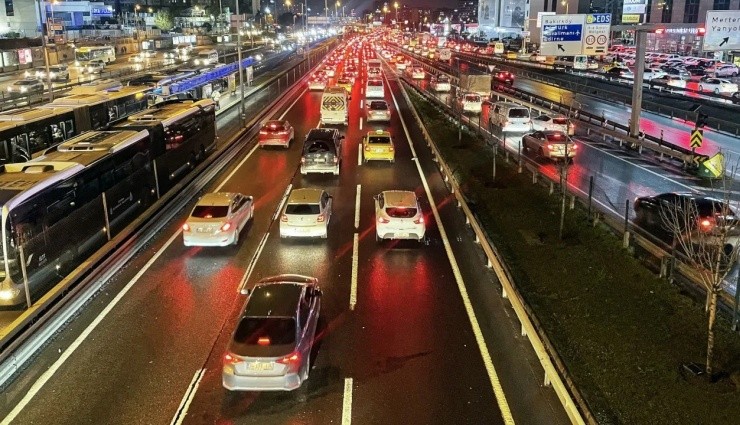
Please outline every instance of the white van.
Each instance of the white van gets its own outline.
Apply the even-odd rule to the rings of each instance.
[[[369,79],[366,84],[366,98],[384,98],[384,85],[382,80],[378,79]]]
[[[333,124],[348,125],[348,108],[349,108],[346,89],[340,87],[329,87],[323,92],[320,110],[320,124]]]
[[[210,65],[218,63],[219,58],[218,55],[218,51],[214,49],[207,49],[198,51],[194,59],[194,65]]]
[[[499,129],[504,132],[526,132],[531,131],[532,126],[531,121],[530,110],[526,107],[510,102],[495,103],[490,113],[490,125]]]

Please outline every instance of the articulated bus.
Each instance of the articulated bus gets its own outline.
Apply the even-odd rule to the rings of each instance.
[[[6,164],[0,168],[1,244],[0,257],[0,306],[17,308],[25,305],[27,297],[23,286],[27,284],[33,302],[122,230],[171,187],[184,174],[178,170],[192,169],[196,160],[201,159],[204,152],[215,145],[215,107],[210,100],[170,103],[145,111],[108,131],[91,131],[72,138],[46,151],[44,155],[27,162]]]
[[[103,46],[96,46],[80,47],[75,49],[75,65],[79,66],[85,62],[95,59],[101,59],[106,63],[110,63],[116,61],[115,48],[112,46],[107,45]]]
[[[31,109],[21,109],[0,113],[0,164],[28,161],[40,152],[87,130],[101,130],[122,119],[147,107],[147,94],[149,89],[145,87],[120,87],[114,91],[96,90],[96,87],[90,86],[90,91],[86,93],[84,85],[75,88],[70,96],[59,98],[48,104]]]

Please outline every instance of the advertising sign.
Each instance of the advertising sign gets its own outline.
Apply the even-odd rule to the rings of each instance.
[[[106,7],[100,8],[96,7],[92,7],[94,8],[91,8],[91,15],[94,16],[112,16],[112,10]]]
[[[703,51],[732,50],[740,50],[740,10],[708,10],[706,15],[705,32],[703,43]]]
[[[497,26],[497,6],[498,2],[491,0],[479,0],[478,5],[478,22],[480,26],[486,26],[493,27]]]
[[[622,24],[642,23],[647,10],[649,0],[623,0],[622,17]]]

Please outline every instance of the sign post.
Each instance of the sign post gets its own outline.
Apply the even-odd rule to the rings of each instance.
[[[740,10],[707,10],[705,32],[703,43],[703,51],[709,51],[732,50],[740,50]]]
[[[542,55],[549,56],[601,55],[606,53],[609,45],[611,29],[611,14],[603,14],[541,15],[540,17],[542,24],[540,51]]]

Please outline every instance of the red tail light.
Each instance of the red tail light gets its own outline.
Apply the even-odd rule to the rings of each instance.
[[[239,362],[239,360],[230,354],[228,353],[224,355],[223,359],[224,363],[228,364],[235,363]]]
[[[287,215],[283,214],[281,217],[281,222],[288,222],[288,218]]]
[[[190,231],[190,227],[186,222],[184,225],[183,223],[182,229],[183,231],[188,232]]]
[[[337,164],[338,162],[338,157],[335,156],[333,159],[334,164]]]
[[[316,221],[319,222],[323,222],[325,221],[325,217],[322,215],[318,215]]]
[[[378,217],[378,222],[381,223],[389,223],[390,220],[384,217]]]
[[[371,148],[369,144],[366,144],[364,148],[365,151],[371,151]]]
[[[258,133],[261,135],[265,135],[269,134],[269,132],[265,130],[262,130]]]
[[[231,223],[228,222],[221,226],[220,230],[224,232],[228,231],[231,227]]]
[[[424,223],[424,219],[423,216],[420,216],[418,219],[414,220],[414,224],[420,224]]]
[[[714,226],[714,224],[712,220],[708,219],[701,219],[699,223],[702,231],[707,231],[711,230]]]
[[[300,364],[301,360],[301,356],[299,352],[294,352],[284,357],[277,360],[275,361],[278,363],[288,365],[296,365]]]
[[[301,159],[301,163],[304,164],[305,164],[306,160],[305,157],[302,157]]]

